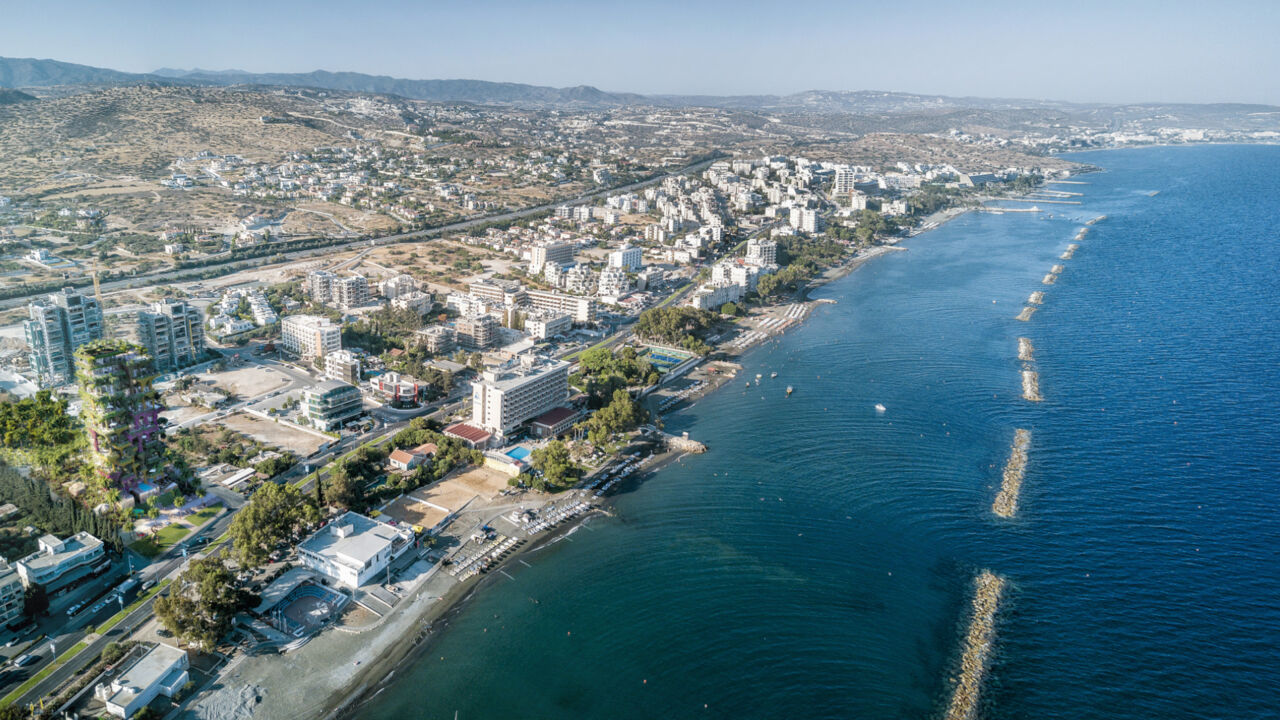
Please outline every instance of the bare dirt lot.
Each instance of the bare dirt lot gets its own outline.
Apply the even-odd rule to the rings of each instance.
[[[426,529],[432,528],[447,516],[448,512],[437,507],[416,501],[410,496],[404,496],[395,501],[381,511],[387,516],[403,524],[420,527]]]
[[[264,369],[258,369],[253,366],[247,366],[241,368],[214,374],[203,374],[199,376],[200,380],[212,380],[217,386],[226,390],[243,399],[248,399],[284,387],[287,377],[278,371],[268,372]]]
[[[508,476],[490,468],[476,467],[444,482],[453,484],[487,500],[492,500],[508,487]]]
[[[216,421],[229,428],[240,432],[264,443],[291,451],[302,457],[306,457],[317,451],[321,445],[330,441],[323,436],[300,430],[285,424],[267,420],[241,412],[238,412]]]

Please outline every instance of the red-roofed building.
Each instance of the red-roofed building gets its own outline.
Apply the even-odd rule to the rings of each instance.
[[[460,422],[446,427],[443,431],[444,435],[460,440],[472,448],[482,448],[487,446],[493,437],[491,433],[472,425]]]
[[[403,471],[410,471],[435,455],[438,449],[434,443],[425,443],[414,448],[406,450],[402,449],[396,449],[388,457],[389,464],[394,468]]]
[[[535,437],[544,438],[556,437],[569,431],[573,425],[582,415],[582,410],[570,407],[557,407],[539,416],[532,421],[531,426],[532,433]]]

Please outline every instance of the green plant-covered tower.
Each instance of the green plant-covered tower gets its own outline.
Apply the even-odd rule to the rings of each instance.
[[[76,349],[76,375],[83,404],[81,416],[87,431],[93,466],[105,489],[116,488],[136,496],[144,495],[166,483],[166,454],[159,417],[163,405],[152,385],[155,374],[151,358],[139,348],[123,341],[99,340]]]

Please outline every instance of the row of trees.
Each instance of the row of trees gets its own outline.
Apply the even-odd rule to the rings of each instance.
[[[0,464],[0,502],[13,503],[25,512],[31,523],[46,533],[65,536],[85,530],[115,549],[121,550],[121,542],[118,533],[123,524],[121,517],[115,513],[96,514],[71,498],[53,490],[44,480],[38,477],[27,477],[8,465]]]

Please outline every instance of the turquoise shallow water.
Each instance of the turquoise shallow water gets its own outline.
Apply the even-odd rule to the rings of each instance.
[[[983,708],[991,718],[1265,718],[1280,708],[1280,523],[1278,519],[1280,294],[1280,147],[1208,146],[1099,152],[1078,156],[1107,170],[1085,178],[1083,206],[1052,206],[1053,217],[969,214],[818,291],[839,303],[819,307],[803,327],[746,356],[746,373],[781,373],[748,390],[733,384],[669,419],[668,427],[709,443],[710,453],[682,461],[617,499],[618,518],[597,520],[491,583],[396,682],[360,712],[366,718],[850,718],[917,718],[937,715],[946,699],[974,571],[990,567],[1011,580]],[[1019,518],[998,523],[988,509],[1016,427],[1034,432]],[[1015,339],[1033,339],[1045,403],[1021,400]],[[1106,213],[1070,261],[1057,259],[1086,219]],[[1012,319],[1035,289],[1046,291],[1045,303],[1028,324]],[[1056,285],[1043,286],[1039,279],[1059,261],[1067,267]]]

